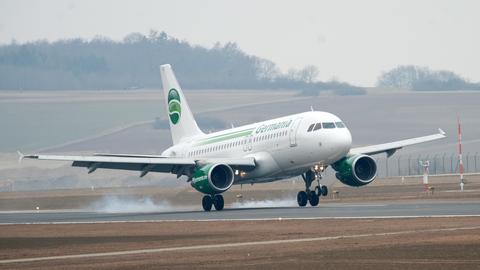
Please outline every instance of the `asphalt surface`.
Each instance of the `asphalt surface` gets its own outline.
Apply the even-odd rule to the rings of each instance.
[[[370,203],[359,204],[347,203],[332,203],[321,205],[317,207],[307,207],[303,208],[295,207],[263,208],[225,209],[221,211],[204,212],[200,211],[187,211],[136,213],[113,213],[78,211],[44,211],[22,212],[0,212],[0,224],[49,223],[91,223],[100,222],[163,221],[186,220],[190,221],[201,220],[245,220],[268,219],[306,219],[329,218],[364,218],[436,216],[464,216],[475,216],[480,215],[480,201],[410,201],[408,202]]]

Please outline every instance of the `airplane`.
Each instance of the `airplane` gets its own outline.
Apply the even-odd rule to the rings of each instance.
[[[334,114],[318,111],[309,111],[207,134],[201,131],[195,120],[186,98],[169,64],[160,65],[160,71],[173,144],[159,155],[107,154],[100,153],[87,156],[43,155],[44,154],[24,155],[19,152],[20,158],[43,160],[72,161],[72,167],[86,167],[91,174],[98,169],[108,169],[138,171],[143,178],[149,172],[172,173],[179,177],[186,176],[192,187],[203,194],[202,206],[205,211],[210,211],[214,207],[218,212],[224,208],[224,200],[222,193],[230,189],[232,185],[270,182],[295,177],[302,176],[305,183],[305,189],[298,192],[296,201],[301,208],[307,205],[318,206],[320,197],[328,194],[328,187],[320,183],[324,170],[330,165],[336,172],[335,177],[344,184],[353,187],[363,186],[373,182],[377,175],[377,165],[371,155],[385,153],[389,157],[403,147],[445,138],[445,133],[440,128],[436,134],[381,144],[352,148],[352,136],[345,123]],[[315,188],[311,189],[313,182],[317,182]]]

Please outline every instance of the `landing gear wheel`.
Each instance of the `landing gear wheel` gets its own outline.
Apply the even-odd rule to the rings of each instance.
[[[216,210],[219,211],[223,210],[224,206],[224,199],[222,195],[216,194],[218,195],[214,195],[213,200],[213,204]]]
[[[315,187],[315,194],[318,196],[322,196],[322,190],[320,186],[316,186],[318,187]]]
[[[297,201],[299,206],[302,207],[306,206],[306,205],[308,201],[308,197],[306,192],[304,191],[300,191],[299,193],[298,191],[297,197]]]
[[[308,199],[311,206],[317,206],[319,203],[319,197],[316,193],[315,191],[310,191],[309,193],[309,197]]]
[[[205,195],[202,200],[202,206],[204,210],[208,212],[209,211],[211,210],[213,202],[212,197],[208,195]]]
[[[322,186],[321,189],[321,195],[326,196],[328,195],[328,190],[327,186]]]

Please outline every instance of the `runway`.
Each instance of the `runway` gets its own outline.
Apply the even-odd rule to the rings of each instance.
[[[79,259],[105,257],[110,257],[132,255],[139,255],[160,253],[167,252],[182,251],[203,250],[201,251],[223,248],[251,247],[254,246],[263,246],[309,242],[316,242],[343,239],[349,239],[384,236],[394,236],[421,233],[441,233],[470,230],[476,230],[480,229],[480,226],[474,226],[470,227],[462,227],[452,228],[419,230],[419,231],[412,230],[378,233],[334,236],[316,237],[263,241],[257,241],[234,243],[203,245],[192,246],[192,245],[176,247],[151,249],[143,249],[123,251],[111,252],[90,253],[70,255],[55,256],[51,256],[31,258],[0,260],[0,264],[49,261],[71,259]]]
[[[407,217],[429,217],[452,216],[480,216],[480,201],[426,201],[367,203],[363,204],[335,203],[324,204],[317,207],[307,207],[303,208],[295,207],[263,208],[225,209],[221,211],[206,212],[202,211],[181,211],[137,213],[112,213],[85,211],[42,211],[20,212],[0,212],[0,224],[16,224],[95,223],[120,222],[139,222],[150,221],[154,222],[165,221],[205,221],[228,220],[258,220],[281,219],[321,219],[344,218],[384,218]]]

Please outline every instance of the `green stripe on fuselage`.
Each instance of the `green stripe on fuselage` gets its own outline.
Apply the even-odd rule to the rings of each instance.
[[[251,128],[253,129],[249,129],[230,133],[220,135],[209,138],[204,139],[195,144],[195,146],[213,144],[211,143],[216,143],[228,140],[246,136],[251,135],[255,128]]]

